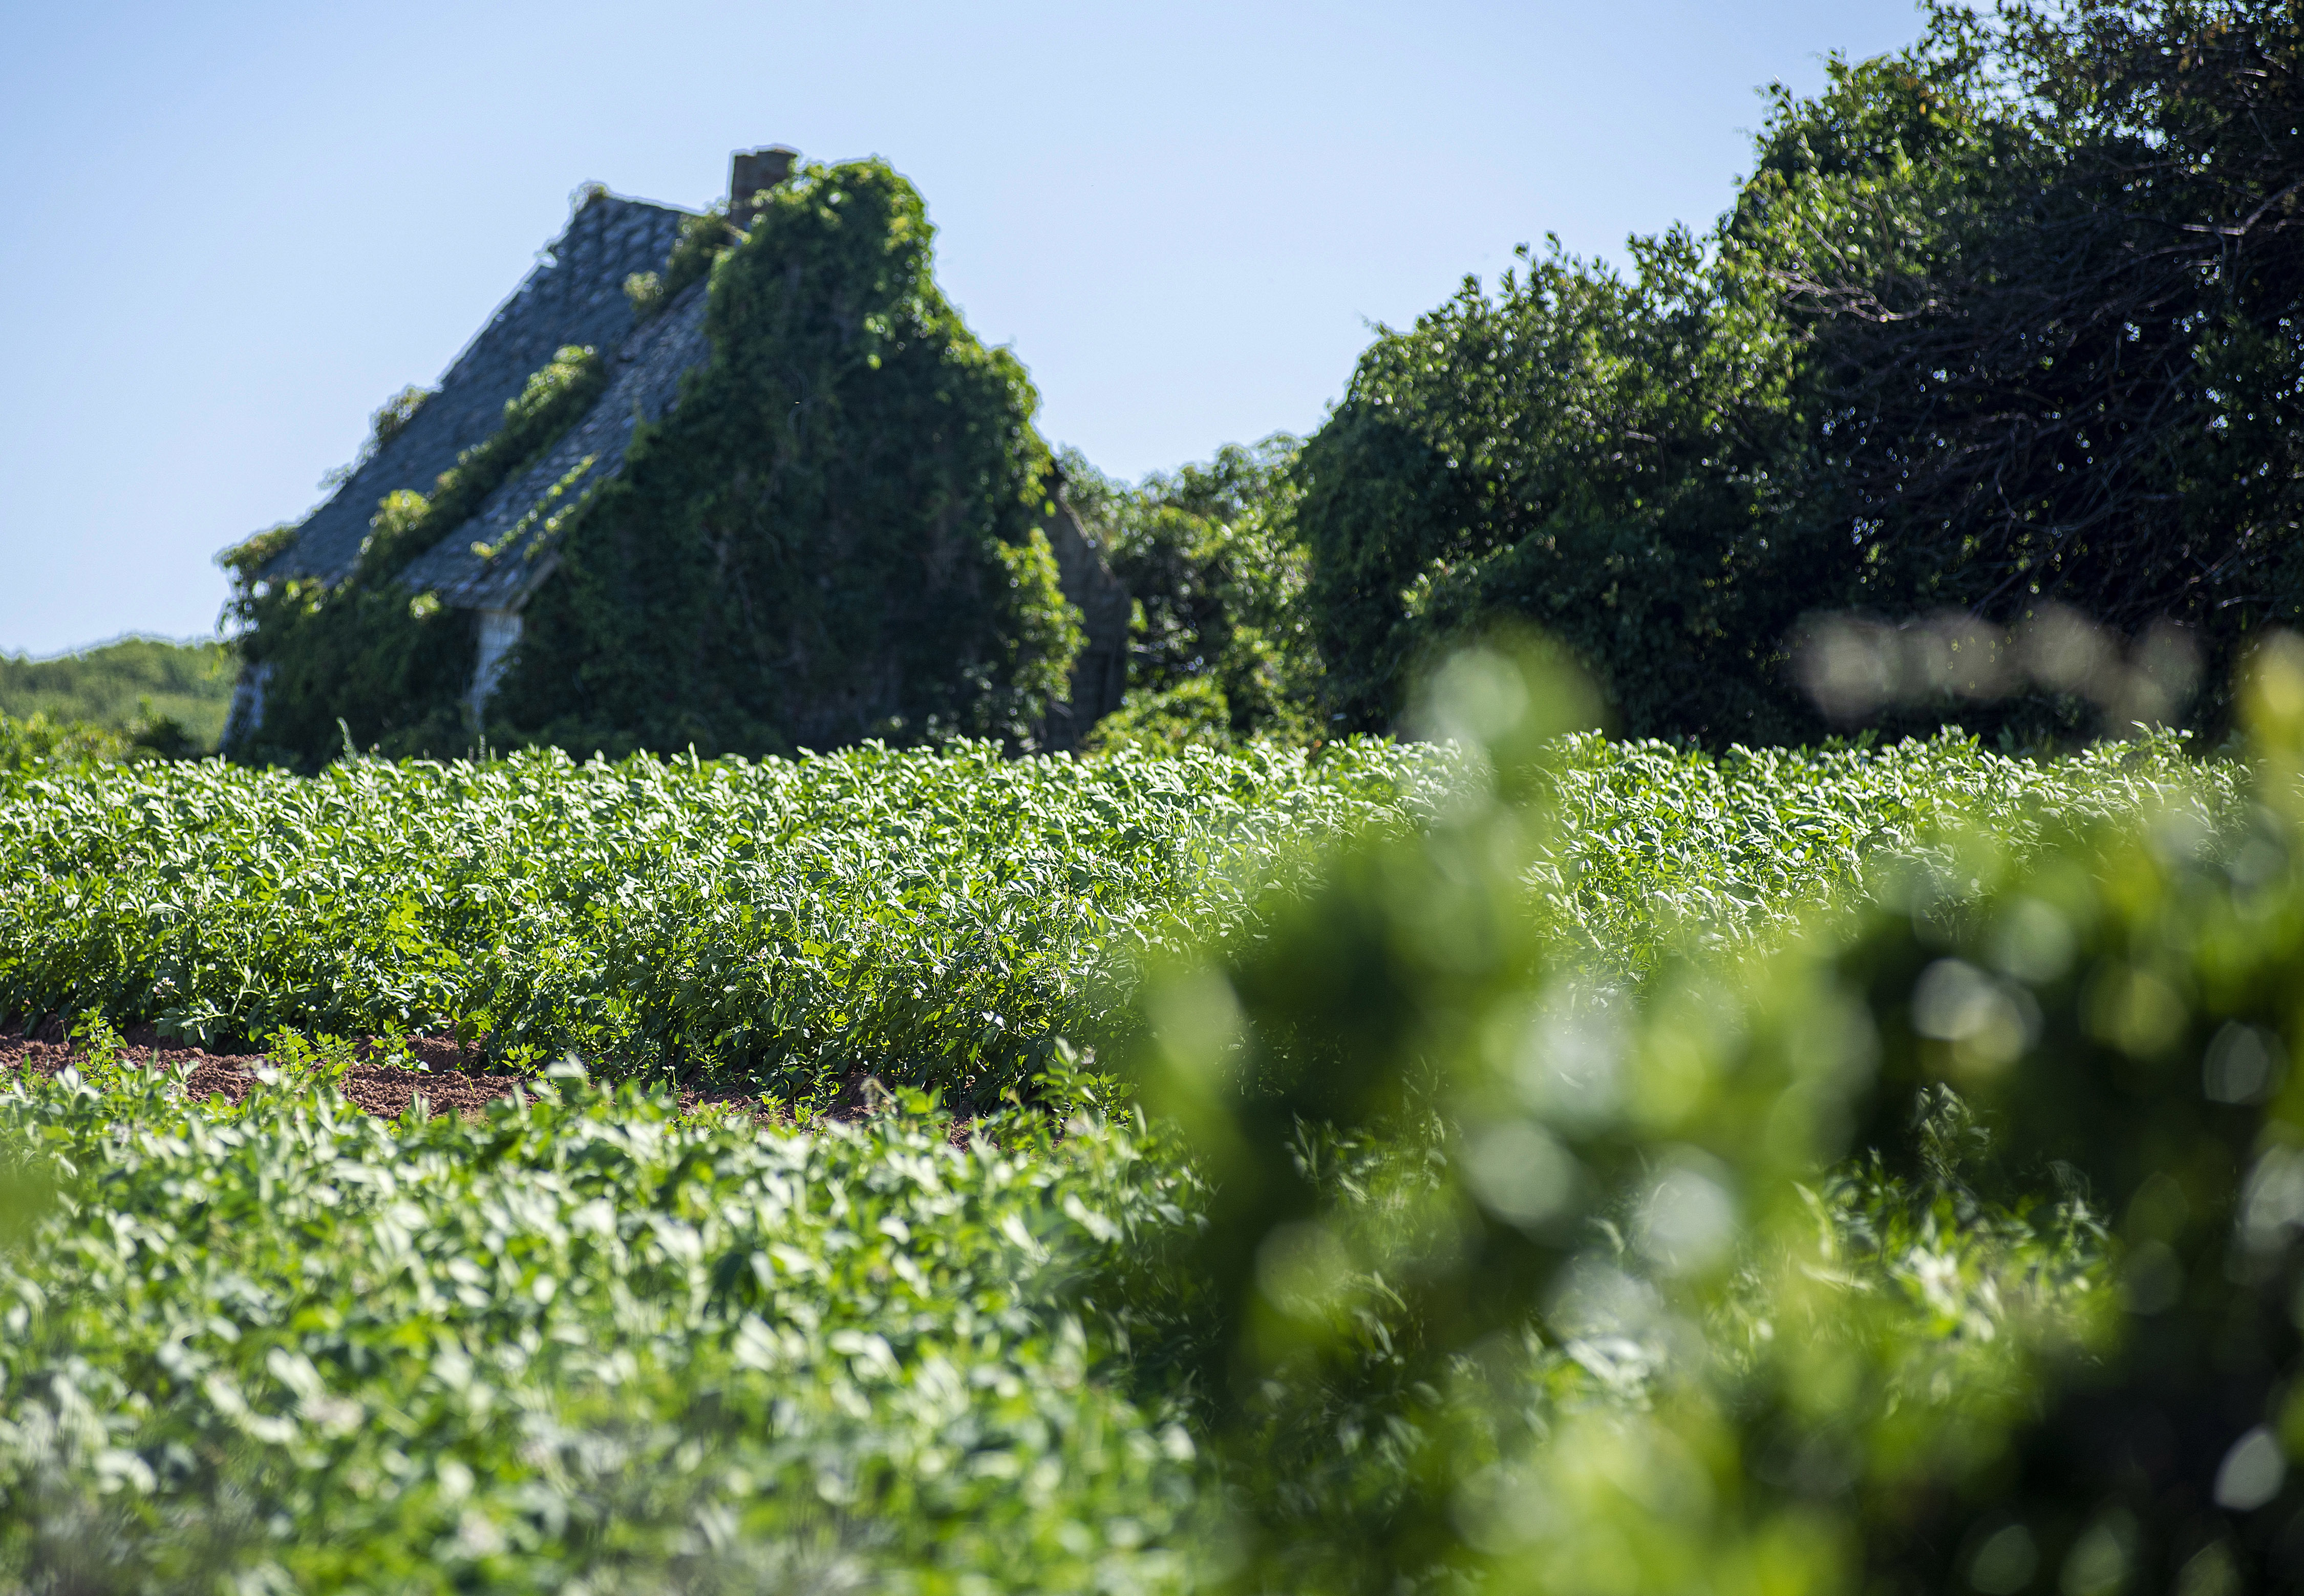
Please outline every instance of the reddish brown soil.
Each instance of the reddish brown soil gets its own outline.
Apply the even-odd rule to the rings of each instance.
[[[481,1060],[448,1036],[408,1038],[403,1048],[428,1066],[426,1071],[373,1064],[353,1065],[342,1084],[343,1095],[373,1115],[398,1118],[417,1094],[424,1097],[436,1114],[455,1110],[468,1116],[480,1116],[492,1100],[514,1094],[521,1078],[512,1074],[470,1072]],[[216,1054],[168,1043],[148,1024],[124,1032],[122,1062],[144,1068],[192,1067],[184,1087],[196,1099],[219,1095],[237,1104],[255,1084],[254,1070],[267,1061],[262,1054]],[[33,1026],[0,1026],[0,1077],[20,1069],[51,1077],[70,1063],[84,1063],[87,1052],[68,1041],[57,1017],[51,1015]]]
[[[505,1073],[482,1073],[483,1057],[448,1035],[409,1036],[398,1047],[427,1066],[422,1070],[377,1064],[355,1064],[339,1087],[344,1097],[372,1115],[394,1119],[406,1112],[413,1097],[422,1096],[435,1115],[454,1110],[469,1119],[483,1116],[490,1102],[517,1095],[523,1077]],[[192,1067],[183,1085],[196,1099],[219,1095],[236,1105],[255,1085],[254,1071],[267,1062],[263,1054],[216,1054],[170,1044],[148,1023],[125,1031],[123,1062],[147,1068]],[[0,1023],[0,1081],[21,1069],[45,1078],[87,1058],[86,1050],[70,1041],[58,1017],[51,1014],[28,1026],[21,1021]],[[876,1076],[860,1068],[850,1072],[825,1117],[845,1124],[860,1121],[886,1108],[893,1099]],[[788,1125],[794,1121],[790,1108],[760,1098],[682,1089],[677,1097],[683,1113],[724,1105],[742,1108],[758,1123]],[[965,1145],[973,1123],[956,1116],[950,1138],[954,1145]],[[362,1039],[362,1050],[382,1050],[375,1039]]]

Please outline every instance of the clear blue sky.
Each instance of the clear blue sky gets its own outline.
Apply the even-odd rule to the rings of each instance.
[[[939,278],[982,338],[1012,344],[1039,386],[1044,434],[1124,477],[1205,456],[1224,442],[1317,427],[1376,322],[1402,324],[1551,231],[1580,252],[1618,255],[1625,233],[1710,220],[1732,198],[1770,81],[1814,89],[1828,52],[1864,56],[1910,42],[1921,22],[1910,0],[1359,4],[1346,3],[771,6],[703,3],[119,4],[8,5],[0,18],[0,142],[10,173],[0,245],[0,650],[50,653],[126,632],[208,633],[225,593],[215,551],[311,505],[320,474],[353,454],[376,403],[407,383],[432,381],[564,223],[571,191],[592,179],[626,194],[699,206],[723,190],[730,149],[782,140],[818,159],[882,154],[922,188],[938,227]]]

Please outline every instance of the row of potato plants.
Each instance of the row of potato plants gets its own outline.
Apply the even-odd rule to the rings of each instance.
[[[1338,836],[1424,825],[1466,779],[1460,755],[1436,745],[1355,742],[1324,750],[1008,760],[983,743],[927,752],[868,747],[795,761],[649,760],[579,764],[549,751],[482,765],[348,760],[310,778],[207,762],[18,773],[0,786],[0,1016],[95,1012],[216,1047],[260,1042],[279,1027],[342,1033],[450,1025],[517,1063],[577,1051],[615,1074],[718,1078],[805,1098],[859,1066],[981,1106],[1045,1068],[1055,1037],[1108,1046],[1135,971],[1148,953],[1242,935],[1256,890],[1301,873]],[[1954,734],[1876,750],[1704,752],[1584,734],[1557,747],[1548,850],[1529,878],[1531,909],[1593,965],[1632,977],[1679,938],[1764,939],[1850,894],[1885,859],[1926,857],[1948,835],[1981,829],[2020,849],[2048,823],[2176,794],[2209,826],[2240,802],[2231,765],[2194,760],[2170,736],[2055,762],[2000,758]]]

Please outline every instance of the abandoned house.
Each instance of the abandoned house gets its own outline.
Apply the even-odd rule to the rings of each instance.
[[[438,479],[502,423],[507,402],[565,345],[596,348],[607,362],[606,386],[587,412],[528,466],[509,477],[400,574],[404,586],[474,618],[477,660],[464,699],[476,724],[522,633],[522,609],[556,573],[560,534],[597,488],[620,474],[638,422],[660,420],[677,405],[684,378],[711,357],[706,323],[708,281],[696,281],[644,317],[627,291],[628,278],[661,269],[695,211],[611,194],[597,187],[582,191],[569,224],[397,430],[382,437],[258,573],[267,583],[307,577],[333,584],[348,577],[360,561],[380,502],[400,489],[428,494]],[[1046,529],[1064,597],[1080,611],[1088,642],[1072,666],[1069,703],[1052,707],[1042,745],[1072,749],[1098,717],[1118,706],[1125,683],[1130,598],[1056,488]],[[798,152],[775,145],[733,156],[728,212],[732,227],[746,226],[756,196],[789,176]],[[224,737],[227,748],[262,725],[268,666],[244,670]]]

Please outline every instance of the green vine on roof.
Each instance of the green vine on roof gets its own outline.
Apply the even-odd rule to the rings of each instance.
[[[657,313],[689,287],[707,276],[714,264],[740,236],[730,223],[725,202],[716,202],[702,213],[683,218],[676,241],[661,272],[637,273],[628,276],[623,287],[637,315],[644,321]]]
[[[370,432],[352,461],[325,472],[320,484],[324,489],[335,488],[348,481],[411,423],[419,411],[436,395],[437,390],[411,384],[390,397],[370,415]]]
[[[456,465],[440,476],[430,496],[402,490],[384,500],[361,553],[356,580],[377,582],[393,577],[474,514],[500,484],[537,460],[590,409],[609,381],[606,365],[595,348],[567,345],[557,350],[550,362],[529,378],[521,394],[505,403],[502,423],[488,438],[461,454]]]
[[[898,743],[985,734],[1028,748],[1080,643],[1079,615],[1063,599],[1046,534],[1047,452],[1031,425],[1038,397],[1012,354],[980,344],[933,282],[930,227],[919,193],[883,162],[806,166],[768,192],[757,221],[741,236],[716,214],[691,223],[648,296],[662,304],[708,272],[710,363],[689,378],[674,412],[635,435],[622,477],[598,492],[563,538],[561,571],[531,600],[512,666],[491,707],[491,742],[538,739],[583,752],[643,748],[761,753],[881,738]]]
[[[470,619],[400,582],[405,567],[476,512],[495,488],[538,458],[595,403],[608,378],[596,349],[563,345],[506,405],[499,428],[439,477],[430,495],[398,489],[381,499],[352,575],[335,584],[306,577],[267,583],[260,574],[299,530],[292,522],[258,534],[219,557],[235,579],[230,614],[241,624],[242,657],[251,665],[268,666],[263,719],[233,751],[241,757],[312,768],[342,753],[346,742],[394,754],[452,754],[464,752],[475,740],[462,702],[475,660]]]

